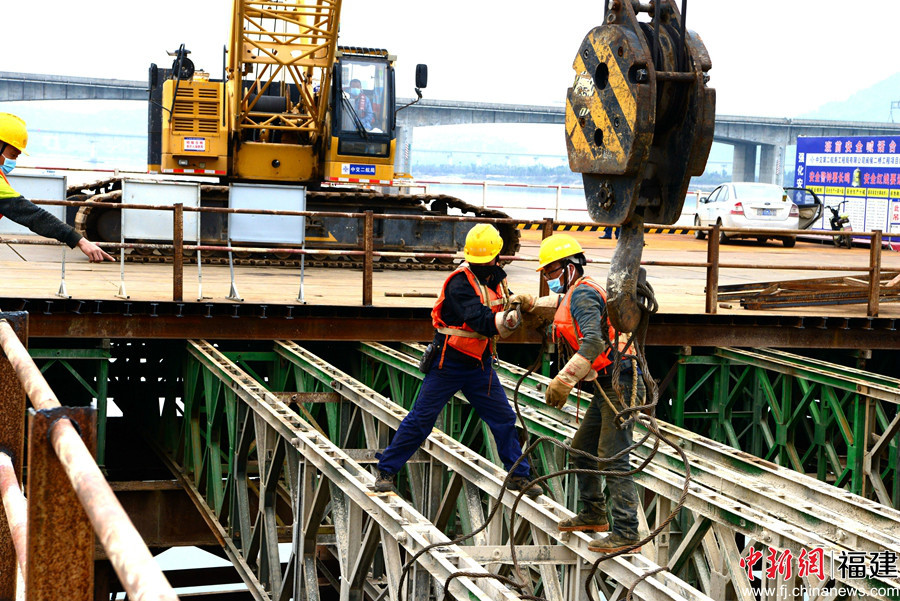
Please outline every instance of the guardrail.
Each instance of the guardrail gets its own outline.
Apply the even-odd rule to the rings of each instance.
[[[63,407],[31,358],[19,336],[27,337],[27,317],[19,323],[18,334],[6,319],[0,319],[0,394],[0,407],[6,423],[0,424],[0,490],[7,520],[0,520],[0,552],[14,546],[15,556],[0,553],[0,599],[16,599],[16,559],[24,577],[27,599],[93,599],[94,533],[100,542],[130,599],[146,601],[174,601],[178,598],[101,472],[89,448],[95,444],[95,412],[89,408]],[[28,462],[28,500],[21,492],[24,393],[31,401],[34,409],[29,411]]]
[[[190,251],[230,252],[236,250],[252,254],[279,253],[298,255],[321,255],[361,257],[363,261],[363,305],[372,305],[372,287],[375,259],[380,257],[426,259],[462,260],[462,253],[430,253],[375,250],[374,220],[408,220],[428,222],[452,222],[512,224],[525,229],[541,229],[545,238],[558,229],[574,229],[598,225],[592,222],[556,221],[552,218],[533,220],[442,215],[410,215],[343,212],[289,211],[211,207],[186,207],[182,205],[141,205],[116,203],[116,208],[123,209],[173,211],[173,244],[121,243],[98,243],[104,249],[145,249],[173,251],[173,301],[183,301],[183,253]],[[359,247],[348,249],[309,249],[286,246],[272,247],[237,247],[184,243],[183,212],[250,214],[313,217],[333,217],[363,220],[363,236]],[[815,266],[784,263],[772,264],[720,263],[719,233],[739,233],[746,236],[764,235],[768,237],[808,235],[808,230],[789,230],[724,228],[717,224],[705,227],[693,226],[682,228],[687,232],[703,231],[707,239],[707,257],[705,262],[644,260],[641,264],[647,266],[701,267],[706,270],[705,313],[716,314],[719,273],[720,269],[753,269],[861,272],[870,277],[866,316],[878,316],[882,247],[882,232],[828,232],[829,236],[847,236],[870,239],[869,264],[865,267],[849,265],[821,265]],[[86,201],[62,201],[36,200],[35,204],[78,207],[96,205]],[[36,240],[2,239],[3,243],[54,245],[60,243]],[[505,261],[537,261],[536,257],[504,256],[500,258]],[[232,267],[232,294],[227,298],[238,301]],[[124,291],[124,254],[122,257],[120,293]],[[645,224],[645,231],[661,227],[653,224]],[[64,288],[65,266],[63,261],[63,282],[60,289],[60,297]],[[302,302],[302,283],[303,273],[301,269],[301,291],[297,299]],[[589,263],[609,263],[588,258]],[[540,282],[542,293],[546,293],[545,284]]]

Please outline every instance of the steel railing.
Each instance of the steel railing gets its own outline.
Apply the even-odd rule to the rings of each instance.
[[[70,419],[62,417],[49,424],[47,437],[99,541],[130,599],[149,601],[174,601],[177,597],[133,524],[98,467],[91,452]],[[5,319],[0,321],[0,347],[36,411],[40,412],[61,408],[60,403],[10,324]],[[23,575],[27,574],[28,565],[36,559],[26,555],[33,547],[28,540],[28,516],[42,508],[31,506],[26,507],[10,456],[0,452],[0,489],[16,553]],[[53,534],[62,538],[69,536],[70,532],[61,531]],[[70,558],[54,558],[61,563]],[[43,441],[32,440],[29,444],[39,444]]]
[[[116,203],[117,209],[174,211],[172,244],[119,243],[98,243],[105,249],[137,249],[173,251],[173,301],[181,301],[183,297],[183,251],[226,252],[238,250],[244,253],[262,254],[275,252],[300,256],[312,255],[361,257],[363,261],[363,305],[371,305],[373,274],[376,258],[395,258],[461,260],[461,253],[382,251],[374,249],[374,220],[407,220],[427,222],[451,222],[513,224],[522,229],[542,229],[544,238],[556,231],[603,225],[592,222],[557,221],[552,218],[532,220],[444,215],[409,215],[343,212],[291,211],[256,209],[236,209],[217,207],[188,207],[180,205],[141,205]],[[332,217],[363,220],[362,248],[340,249],[307,249],[294,246],[262,247],[236,247],[184,243],[183,212],[316,217]],[[757,263],[720,263],[719,233],[739,232],[745,236],[799,236],[811,234],[809,230],[739,229],[722,227],[718,224],[707,227],[687,226],[680,229],[690,232],[700,231],[707,234],[707,261],[672,261],[644,260],[641,264],[645,266],[698,267],[706,269],[705,311],[708,315],[716,313],[720,269],[748,269],[861,272],[870,277],[866,316],[874,317],[878,315],[882,248],[882,232],[822,232],[828,236],[839,235],[870,239],[869,264],[864,267],[856,265],[811,265],[786,263],[765,264]],[[87,201],[63,201],[37,200],[35,204],[76,207],[97,205]],[[60,244],[41,240],[1,239],[6,244]],[[517,256],[501,256],[504,261],[536,261],[537,257]],[[588,258],[589,263],[609,264],[609,260],[592,260]],[[646,223],[645,230],[664,227]],[[234,275],[231,283],[234,290]]]

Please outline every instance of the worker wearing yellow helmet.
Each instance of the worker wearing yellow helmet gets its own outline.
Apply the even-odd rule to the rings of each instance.
[[[586,260],[582,247],[572,235],[561,233],[549,236],[540,243],[538,269],[553,292],[563,294],[535,299],[529,295],[518,295],[512,298],[526,311],[532,311],[537,307],[556,306],[553,331],[557,348],[571,356],[546,388],[545,401],[552,406],[561,407],[566,404],[570,392],[579,382],[596,380],[600,391],[596,392],[572,441],[573,447],[604,459],[617,457],[601,463],[576,454],[572,459],[578,469],[626,472],[630,471],[629,454],[622,452],[632,445],[633,422],[620,430],[616,423],[616,412],[604,398],[618,399],[612,380],[612,362],[625,348],[617,342],[619,353],[613,353],[608,341],[616,341],[618,336],[605,317],[606,292],[596,281],[584,275]],[[588,549],[604,553],[619,551],[637,552],[639,547],[636,488],[631,476],[605,476],[609,493],[609,515],[599,476],[577,473],[582,508],[578,514],[559,523],[559,531],[609,531],[612,516],[612,532],[592,539]],[[634,380],[631,362],[622,360],[619,381],[625,399],[630,399]],[[637,377],[637,399],[644,397],[644,382]]]
[[[17,116],[7,113],[0,113],[0,190],[0,218],[5,217],[28,228],[35,233],[47,237],[56,239],[72,248],[78,247],[92,262],[114,259],[99,247],[80,235],[70,226],[64,223],[48,212],[26,199],[13,189],[7,177],[15,167],[18,156],[26,151],[28,136],[25,122]]]
[[[506,468],[510,469],[521,457],[521,449],[515,425],[516,420],[492,364],[492,351],[495,337],[506,337],[519,326],[519,317],[515,311],[506,311],[509,296],[505,271],[496,263],[503,244],[499,231],[490,224],[477,224],[467,233],[464,251],[465,261],[446,279],[431,314],[436,333],[420,364],[420,369],[426,374],[418,396],[409,414],[404,418],[390,444],[378,457],[379,475],[374,486],[374,492],[383,493],[393,490],[396,475],[431,432],[438,415],[452,396],[461,391],[482,420],[490,427],[495,440],[499,456]],[[510,477],[508,489],[537,497],[541,491],[539,486],[530,484],[530,465],[523,457]]]

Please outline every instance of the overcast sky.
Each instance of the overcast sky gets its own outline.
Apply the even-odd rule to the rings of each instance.
[[[429,64],[428,98],[530,104],[561,104],[574,77],[571,64],[583,36],[603,20],[601,0],[512,1],[492,0],[441,2],[431,0],[343,0],[340,44],[385,48],[397,56],[398,96],[412,96],[415,63]],[[829,101],[842,100],[900,70],[896,61],[900,1],[876,0],[851,4],[836,0],[688,0],[687,26],[703,38],[713,62],[710,85],[717,89],[717,113],[794,117]],[[185,42],[197,66],[219,75],[230,22],[231,0],[157,0],[148,3],[125,0],[46,0],[36,3],[3,1],[4,42],[1,70],[125,79],[145,79],[148,64],[170,65],[166,52]]]

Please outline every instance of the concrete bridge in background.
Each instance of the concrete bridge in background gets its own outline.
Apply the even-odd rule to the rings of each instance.
[[[757,179],[757,167],[759,181],[780,183],[783,173],[786,146],[795,144],[798,136],[855,136],[900,135],[900,124],[716,115],[714,141],[732,145],[734,149],[732,175],[733,181],[751,181]],[[401,128],[399,143],[411,149],[414,127],[462,124],[510,123],[545,124],[564,124],[564,110],[563,106],[538,106],[424,99],[398,113],[398,124]],[[47,100],[148,100],[148,86],[146,81],[137,81],[5,72],[0,72],[0,101]],[[404,106],[410,99],[398,99],[398,106]]]

